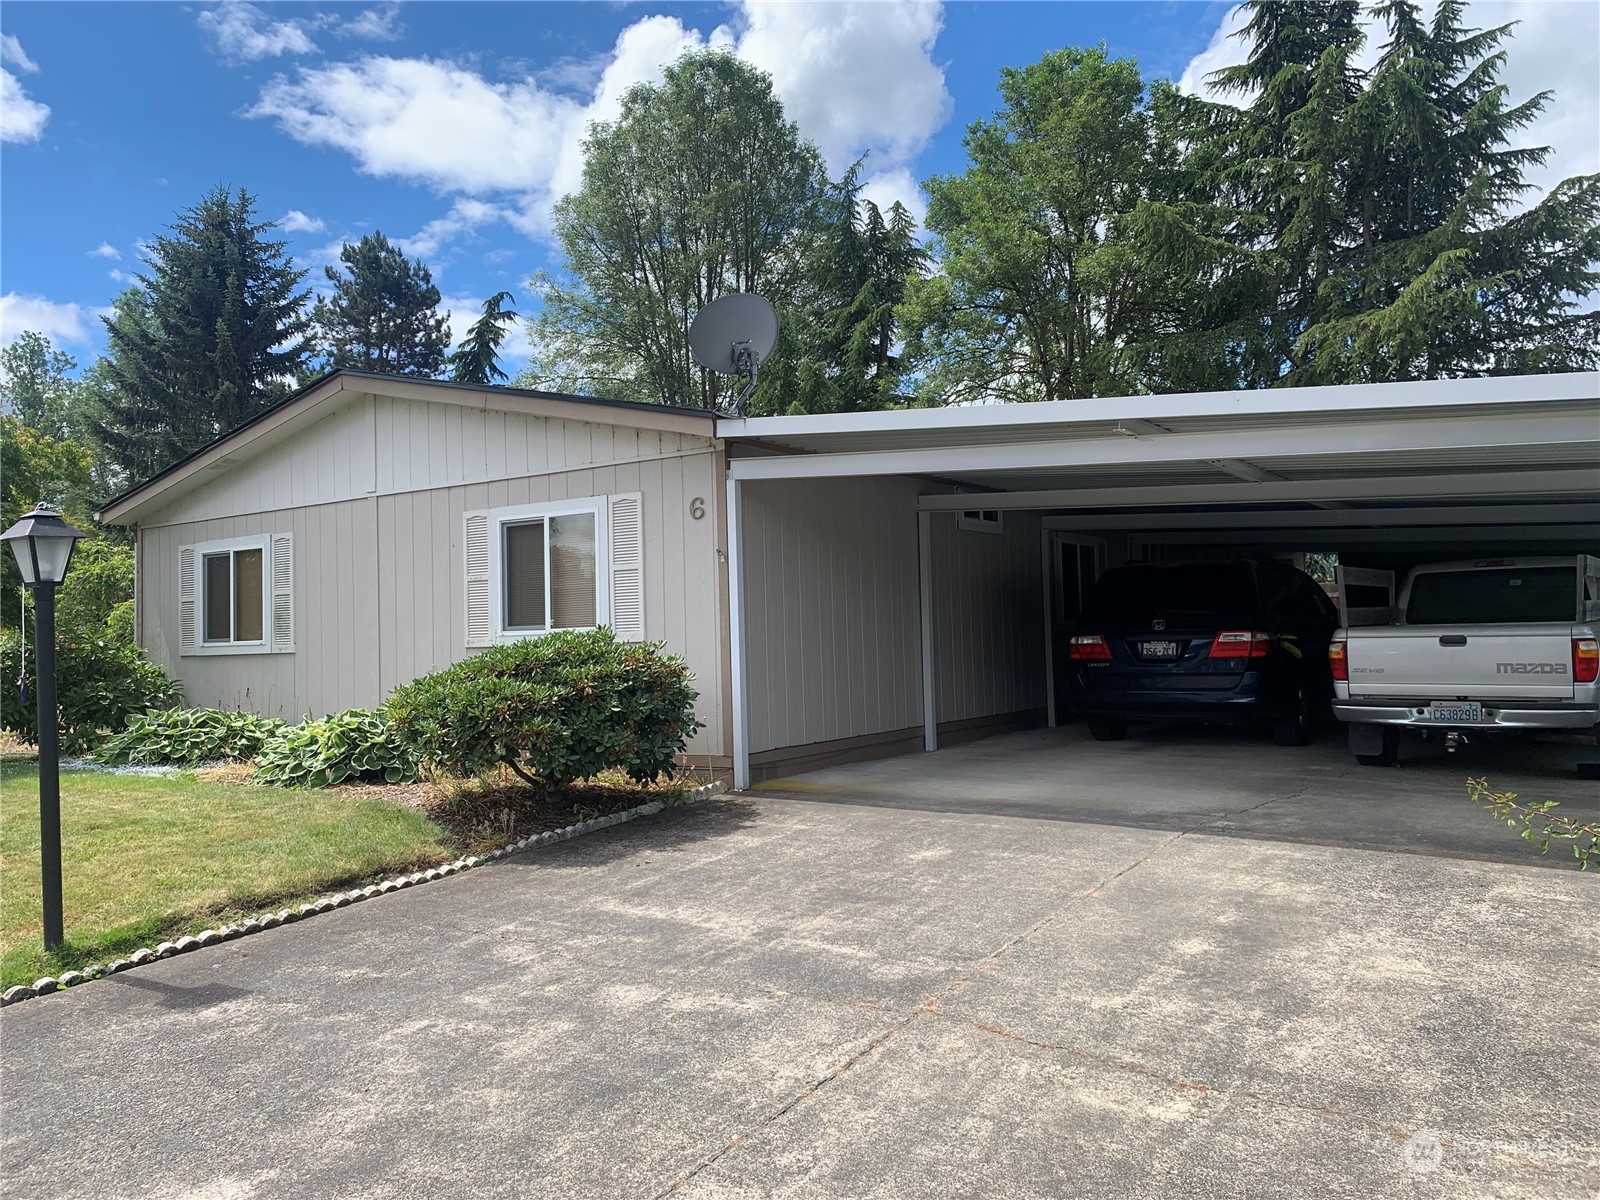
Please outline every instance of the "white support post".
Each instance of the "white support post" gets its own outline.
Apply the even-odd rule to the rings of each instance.
[[[1054,665],[1054,629],[1052,596],[1054,580],[1053,532],[1048,529],[1041,529],[1042,594],[1044,630],[1044,662],[1046,677],[1047,725],[1050,729],[1058,726],[1056,683]]]
[[[727,522],[727,555],[731,674],[734,790],[747,790],[750,785],[750,771],[744,639],[744,603],[742,570],[741,483],[730,475],[726,482]]]
[[[934,658],[934,627],[932,540],[932,512],[918,512],[919,549],[919,582],[925,751],[934,753],[938,748],[936,689]]]

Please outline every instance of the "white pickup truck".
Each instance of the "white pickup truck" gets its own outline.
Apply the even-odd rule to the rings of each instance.
[[[1329,652],[1335,689],[1334,714],[1349,725],[1351,751],[1364,765],[1391,765],[1397,760],[1402,729],[1438,730],[1452,749],[1466,734],[1524,730],[1590,730],[1600,723],[1600,558],[1581,556],[1512,558],[1423,565],[1410,572],[1394,606],[1392,573],[1355,569],[1340,571],[1345,626],[1334,633]],[[1390,605],[1351,605],[1348,597],[1378,587],[1388,584]],[[1380,619],[1390,623],[1365,626],[1362,621]]]

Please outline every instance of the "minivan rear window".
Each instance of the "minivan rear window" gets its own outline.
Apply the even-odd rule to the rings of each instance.
[[[1413,625],[1446,624],[1488,624],[1534,622],[1571,622],[1575,616],[1577,582],[1574,567],[1546,566],[1539,567],[1483,568],[1417,574],[1413,579],[1406,611],[1406,623]]]
[[[1084,622],[1114,623],[1125,622],[1147,623],[1155,619],[1206,626],[1223,623],[1247,625],[1258,617],[1259,606],[1253,576],[1248,565],[1220,563],[1131,565],[1106,571],[1090,593],[1083,617]]]

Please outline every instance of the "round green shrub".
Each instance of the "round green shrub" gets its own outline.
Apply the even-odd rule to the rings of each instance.
[[[106,733],[122,730],[133,715],[174,703],[178,687],[134,645],[79,632],[61,632],[57,639],[57,683],[61,751],[69,755],[83,754],[94,747]],[[15,627],[0,632],[0,674],[5,678],[0,690],[0,725],[28,743],[37,743],[36,660],[30,632],[24,677],[25,704],[17,686],[21,641]]]
[[[647,782],[669,772],[688,739],[701,725],[694,715],[692,677],[681,659],[662,653],[662,645],[623,643],[604,628],[591,631],[563,631],[496,647],[397,689],[385,707],[394,732],[423,758],[450,772],[470,777],[504,763],[536,787],[558,788],[615,767],[639,782]]]
[[[411,746],[394,736],[383,713],[354,709],[284,728],[268,740],[256,757],[255,780],[281,787],[324,787],[352,779],[390,783],[414,782],[418,778],[419,756]]]
[[[212,762],[249,760],[258,756],[266,742],[284,728],[285,722],[248,713],[199,708],[167,708],[132,717],[125,731],[102,744],[95,758],[110,765],[156,765],[195,766]]]

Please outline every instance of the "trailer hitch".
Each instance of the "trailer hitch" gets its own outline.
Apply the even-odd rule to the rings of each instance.
[[[1450,730],[1445,733],[1446,752],[1454,753],[1459,746],[1470,744],[1467,735],[1455,730]]]

